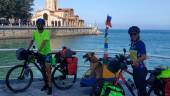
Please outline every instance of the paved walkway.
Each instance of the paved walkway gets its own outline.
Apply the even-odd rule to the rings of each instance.
[[[51,95],[47,95],[47,92],[43,91],[40,91],[41,87],[42,89],[43,83],[42,81],[36,81],[34,82],[33,82],[29,89],[28,88],[25,92],[19,93],[14,93],[9,90],[4,83],[0,83],[0,96],[89,96],[91,89],[92,88],[88,87],[84,88],[80,87],[79,82],[79,81],[76,82],[74,86],[70,89],[62,91],[54,87],[53,88],[53,94]]]
[[[74,84],[74,86],[67,90],[60,90],[56,88],[53,85],[53,94],[51,95],[47,95],[47,92],[43,91],[40,91],[40,89],[41,89],[43,85],[43,81],[34,81],[30,87],[25,91],[20,93],[14,93],[12,92],[7,88],[5,83],[1,81],[0,82],[0,96],[91,96],[89,95],[91,91],[91,87],[80,87],[80,80],[76,80],[78,81]],[[131,96],[129,92],[129,91],[126,90],[126,96]],[[125,88],[125,86],[122,87]],[[156,95],[151,95],[154,96]],[[135,92],[136,94],[136,91]]]

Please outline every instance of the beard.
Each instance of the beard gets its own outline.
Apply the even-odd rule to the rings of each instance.
[[[44,28],[42,27],[38,27],[38,30],[44,30]]]

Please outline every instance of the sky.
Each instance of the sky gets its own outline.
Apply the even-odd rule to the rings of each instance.
[[[83,19],[85,20],[87,24],[98,24],[100,28],[101,27],[104,27],[105,21],[108,14],[112,17],[112,24],[113,28],[126,28],[133,25],[136,25],[146,29],[170,29],[170,0],[58,0],[58,7],[61,8],[72,8],[76,11],[74,12],[79,15],[81,19]],[[35,0],[34,5],[34,11],[38,9],[43,9],[45,0]]]

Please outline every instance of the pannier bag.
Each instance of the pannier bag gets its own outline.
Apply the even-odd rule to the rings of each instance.
[[[77,65],[78,59],[75,57],[69,57],[71,58],[66,58],[67,66],[68,75],[75,75],[77,72]]]
[[[101,91],[100,96],[124,96],[124,92],[122,88],[119,86],[114,86],[113,83],[107,82],[105,82],[102,87]]]
[[[166,80],[165,91],[165,96],[170,96],[170,79],[168,79]]]
[[[97,82],[95,77],[91,77],[87,78],[85,77],[81,79],[80,84],[81,87],[88,87],[95,86],[93,85]]]

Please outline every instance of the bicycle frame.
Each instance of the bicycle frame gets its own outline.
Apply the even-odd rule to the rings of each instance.
[[[37,64],[39,63],[35,62],[30,62],[33,63],[36,68],[41,72],[42,72],[42,69],[39,67],[42,66]],[[24,68],[29,67],[31,67],[29,65],[30,61],[29,60],[25,60],[24,63]]]
[[[132,88],[129,86],[126,80],[123,76],[122,74],[123,70],[121,68],[116,75],[114,83],[114,86],[118,85],[120,78],[122,80],[124,85],[126,85],[127,88],[133,96],[135,96],[135,95]],[[126,72],[130,74],[130,72],[128,71],[124,71]]]
[[[28,57],[28,59],[24,61],[24,68],[23,69],[25,69],[27,66],[29,67],[29,65],[28,65],[30,62],[33,63],[35,67],[38,69],[41,73],[43,73],[42,67],[40,67],[45,65],[42,65],[35,61],[37,60],[37,57],[35,56],[36,53],[34,53],[33,51],[31,55],[34,55],[36,58],[35,58],[36,60],[34,60],[34,62],[31,62]],[[54,71],[56,69],[59,70],[61,73],[63,70],[60,70],[61,67],[59,63],[56,63],[56,65],[52,66],[54,68]],[[49,54],[55,55],[57,52],[53,52]],[[30,54],[29,55],[30,55]],[[24,71],[24,70],[23,70]],[[23,72],[22,72],[23,73]],[[53,72],[52,73],[53,73]]]
[[[118,85],[119,81],[119,79],[123,79],[122,80],[125,85],[126,81],[122,74],[123,70],[119,70],[117,74],[116,73],[117,77],[116,75],[114,85]]]

